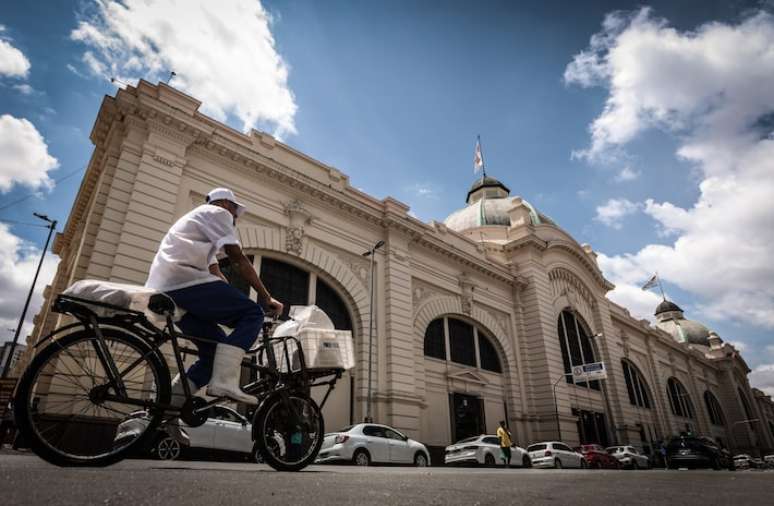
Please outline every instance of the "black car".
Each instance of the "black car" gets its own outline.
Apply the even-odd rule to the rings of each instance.
[[[717,470],[726,468],[730,470],[734,470],[734,465],[730,455],[726,450],[722,449],[714,442],[710,438],[691,436],[678,436],[669,441],[666,447],[667,453],[666,457],[668,469],[676,469],[681,467],[692,468],[711,468]]]

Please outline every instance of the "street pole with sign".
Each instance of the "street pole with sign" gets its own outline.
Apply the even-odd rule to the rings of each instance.
[[[363,253],[363,256],[370,256],[370,293],[369,328],[368,373],[367,403],[365,421],[370,423],[373,422],[372,413],[372,384],[373,362],[373,332],[375,320],[374,315],[375,282],[374,273],[375,262],[374,259],[376,250],[380,248],[385,244],[383,240],[379,240],[369,251]]]

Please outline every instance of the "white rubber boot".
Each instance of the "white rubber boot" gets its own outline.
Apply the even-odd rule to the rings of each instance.
[[[190,446],[190,438],[182,428],[180,418],[175,418],[165,422],[164,427],[169,435],[183,445]],[[186,399],[183,383],[179,374],[171,381],[171,396],[170,405],[179,408],[184,404]],[[190,388],[191,394],[195,394],[199,388],[187,378],[186,379]]]
[[[258,405],[257,397],[243,393],[239,384],[239,380],[241,372],[241,364],[245,353],[242,348],[226,344],[221,343],[217,345],[216,352],[214,359],[213,372],[207,391],[207,395],[215,397],[226,397],[232,400],[250,405]]]

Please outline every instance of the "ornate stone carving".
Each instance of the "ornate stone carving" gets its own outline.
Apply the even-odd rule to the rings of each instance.
[[[473,294],[475,287],[475,285],[466,273],[462,273],[458,278],[462,292],[460,296],[462,312],[468,315],[470,315],[472,311],[473,301]]]
[[[156,161],[162,164],[170,167],[175,165],[175,162],[169,159],[157,154],[156,154],[151,158]]]
[[[311,213],[303,207],[302,202],[295,200],[285,204],[284,212],[289,218],[289,225],[286,229],[286,233],[285,248],[287,252],[300,256],[303,248],[303,240],[305,233],[304,226],[311,222]]]

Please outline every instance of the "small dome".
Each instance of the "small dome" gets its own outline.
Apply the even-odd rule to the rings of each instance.
[[[656,309],[655,313],[657,321],[656,327],[670,334],[677,342],[696,345],[709,346],[710,330],[700,322],[686,319],[681,308],[671,301],[663,300]]]
[[[467,195],[466,200],[469,203],[470,197],[473,193],[483,188],[500,188],[504,190],[508,195],[510,191],[503,183],[496,179],[492,177],[488,176],[483,176],[482,178],[475,181],[471,187]]]
[[[657,315],[667,312],[675,311],[678,312],[684,312],[681,308],[674,303],[670,301],[665,299],[660,303],[656,309],[654,314]]]

